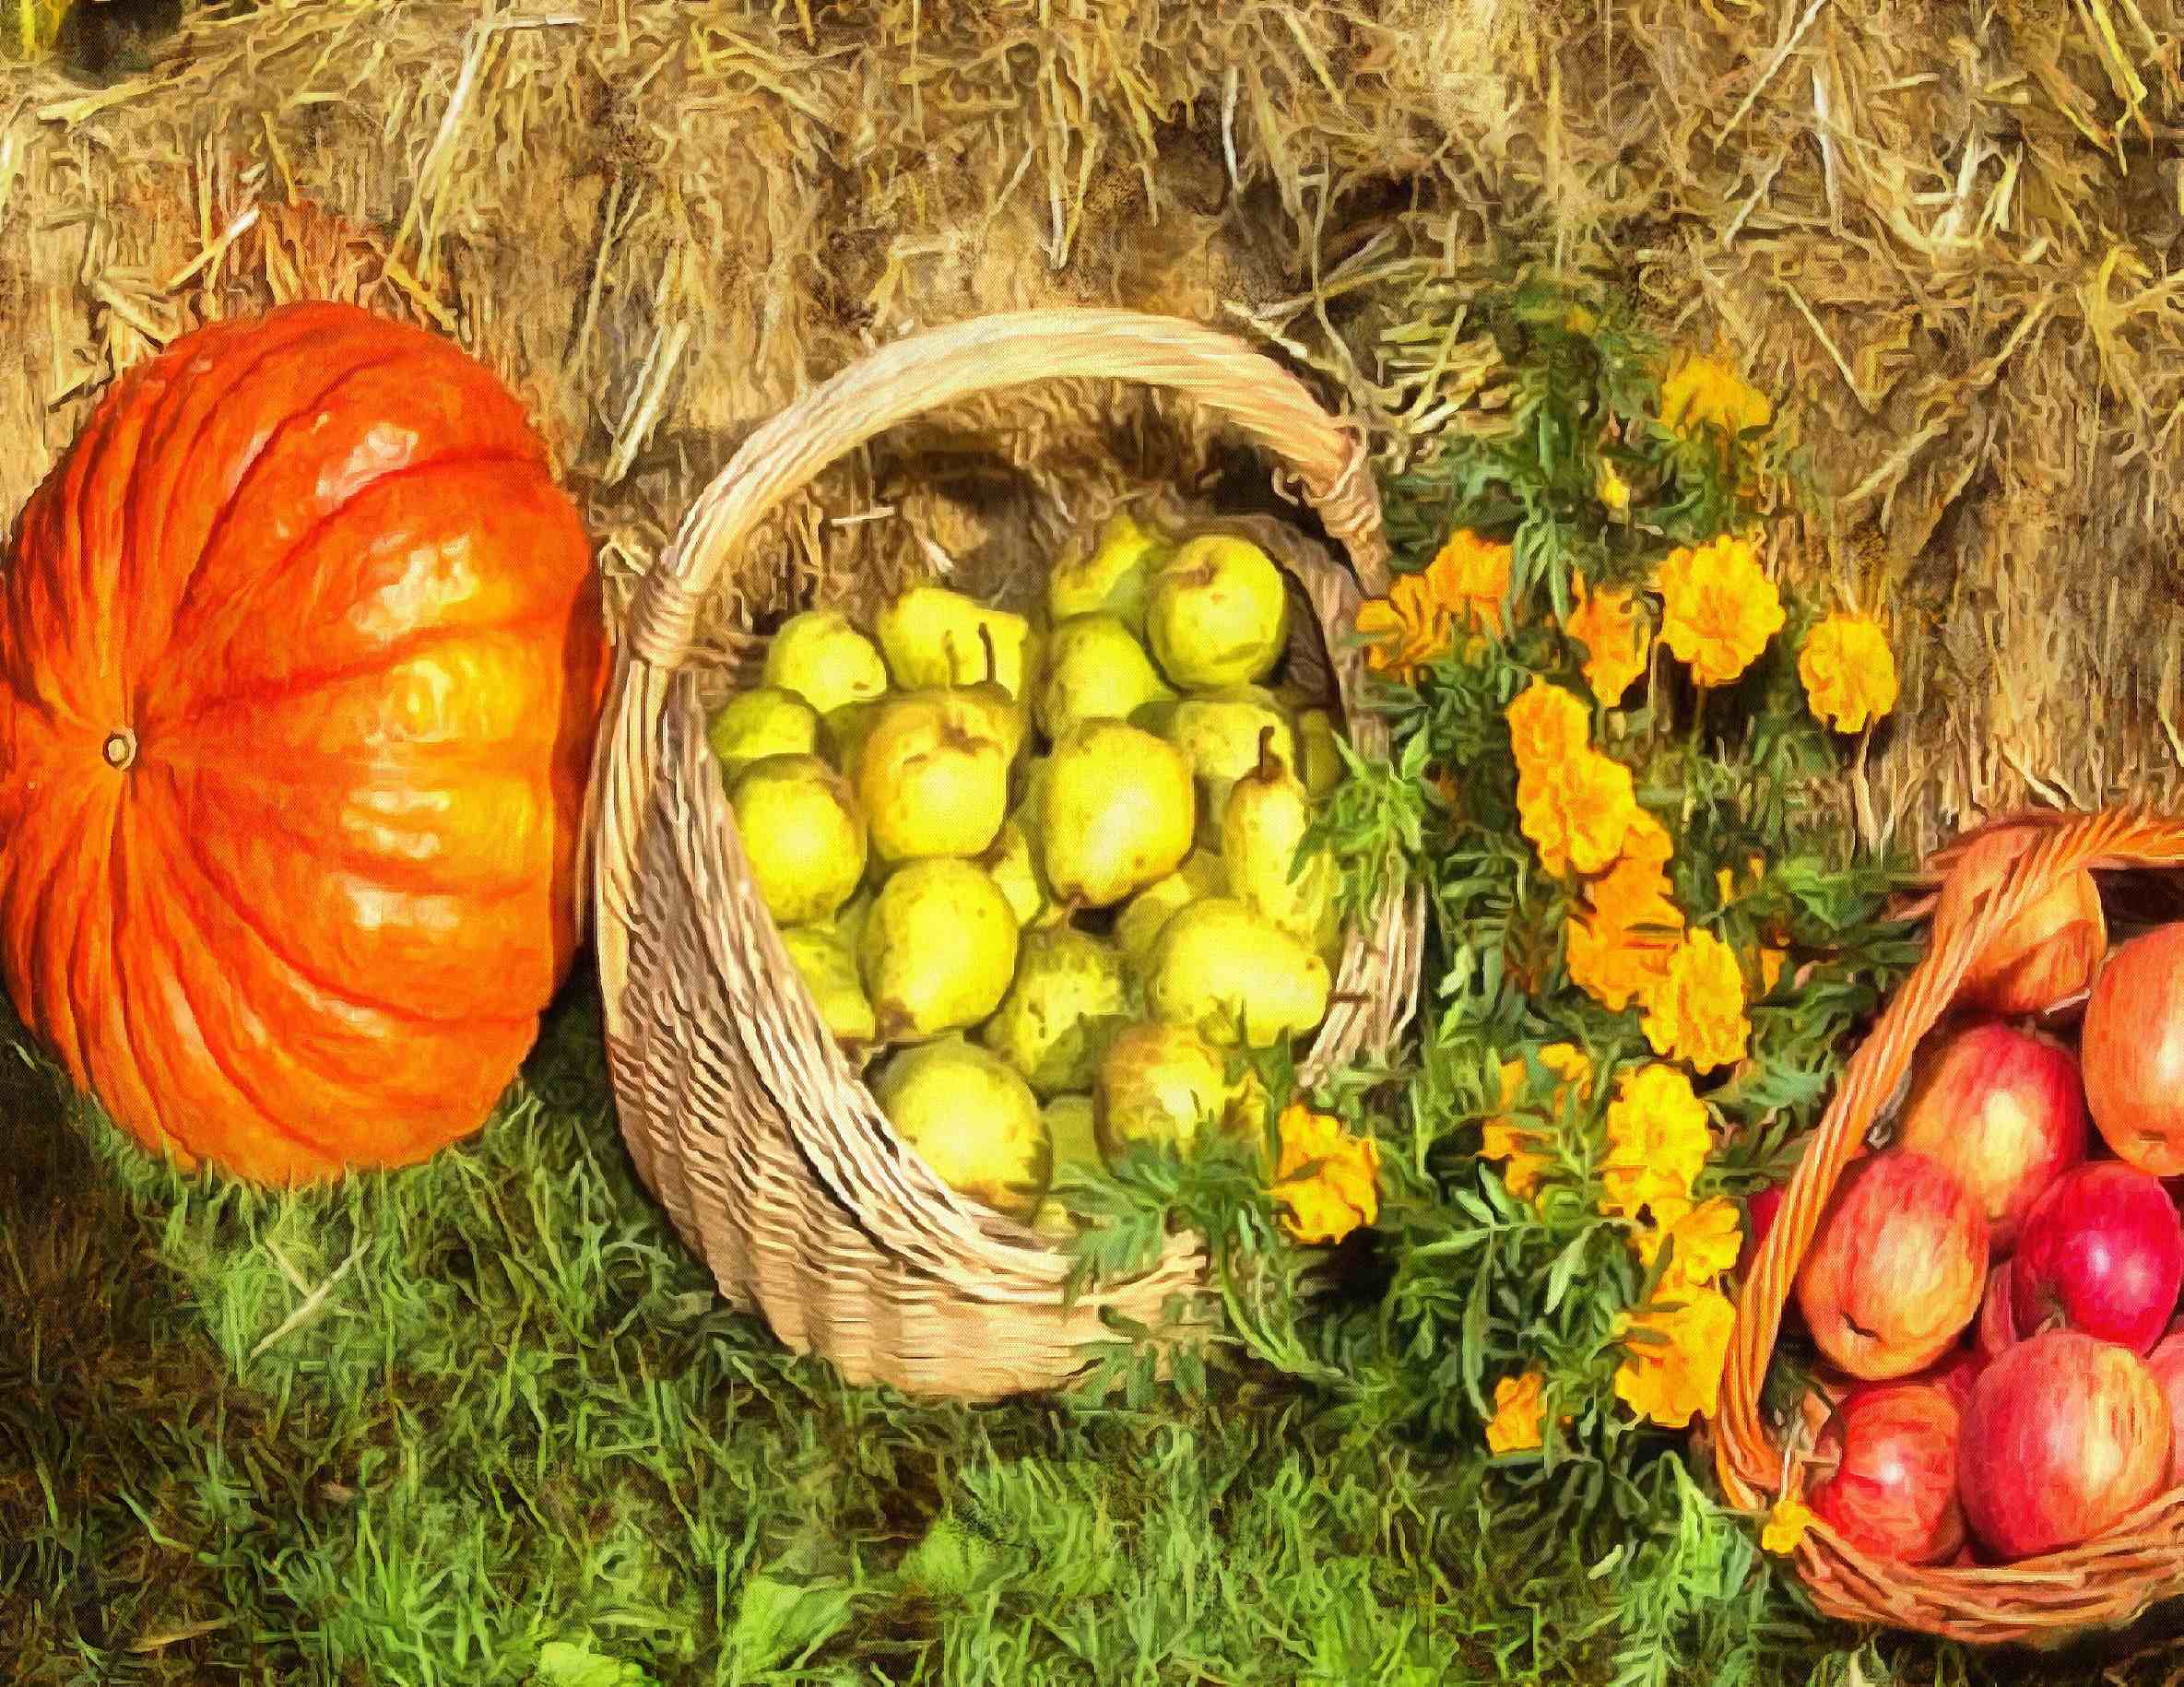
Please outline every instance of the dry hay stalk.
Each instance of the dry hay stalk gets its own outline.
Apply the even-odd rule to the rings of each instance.
[[[1478,425],[1502,391],[1451,277],[1514,248],[1626,277],[1659,330],[1729,348],[1789,403],[1836,504],[1784,547],[1792,572],[1889,606],[1906,657],[1906,703],[1871,767],[1884,820],[1922,844],[1971,811],[2046,791],[2069,801],[2170,795],[2178,780],[2175,436],[2184,395],[2172,256],[2184,226],[2175,0],[1316,0],[1223,7],[1112,0],[868,0],[845,5],[268,0],[198,16],[150,78],[89,91],[43,65],[0,70],[0,311],[14,330],[0,359],[0,496],[13,509],[74,432],[100,383],[196,319],[304,290],[351,296],[451,329],[522,387],[562,454],[617,577],[642,568],[738,440],[795,394],[903,327],[1040,301],[1114,302],[1240,324],[1287,349],[1369,419],[1385,461],[1416,458],[1445,427]],[[1066,510],[1151,462],[1217,463],[1192,424],[1134,395],[1064,391],[1031,406],[954,416],[862,451],[768,532],[791,583],[850,568],[883,583],[947,553],[1037,539],[1037,508],[998,466],[1062,430]],[[721,650],[773,603],[715,605]]]

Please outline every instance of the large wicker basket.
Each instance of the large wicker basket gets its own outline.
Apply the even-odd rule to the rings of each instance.
[[[1716,1467],[1731,1503],[1755,1512],[1773,1495],[1796,1496],[1804,1487],[1802,1436],[1780,1445],[1760,1410],[1762,1390],[1787,1301],[1830,1195],[1877,1120],[1897,1104],[1914,1051],[1948,1009],[1967,970],[2011,921],[2075,869],[2158,869],[2184,865],[2184,820],[2119,808],[2089,815],[2021,814],[1958,839],[1928,863],[1934,893],[1906,912],[1931,919],[1928,951],[1881,1014],[1854,1056],[1788,1188],[1777,1217],[1742,1286],[1714,1433]],[[2184,1488],[2163,1493],[2104,1535],[2073,1549],[1995,1567],[1915,1566],[1871,1557],[1816,1521],[1796,1550],[1796,1564],[1817,1606],[1833,1616],[1941,1634],[1967,1643],[2054,1645],[2129,1623],[2157,1600],[2184,1591]],[[2002,875],[1979,891],[1952,871],[1971,839],[2002,825],[2019,829],[2025,846]],[[2134,888],[2128,878],[2102,887],[2111,909]]]
[[[1105,1311],[1158,1329],[1171,1297],[1203,1280],[1198,1239],[1176,1235],[1157,1268],[1064,1303],[1070,1259],[1040,1235],[950,1191],[899,1138],[821,1019],[756,893],[714,761],[691,657],[699,608],[729,572],[766,566],[744,544],[757,524],[835,460],[891,426],[975,395],[1068,378],[1115,378],[1172,389],[1234,427],[1293,478],[1351,560],[1347,570],[1319,542],[1265,514],[1222,517],[1154,489],[1165,519],[1249,533],[1286,569],[1297,608],[1290,659],[1329,681],[1361,751],[1383,751],[1386,729],[1357,704],[1363,667],[1349,630],[1364,588],[1384,589],[1387,551],[1360,442],[1282,369],[1231,337],[1171,318],[1069,309],[996,315],[901,338],[841,372],[753,433],[703,493],[636,594],[620,647],[592,790],[593,895],[609,1057],[620,1123],[640,1174],[733,1304],[760,1312],[791,1349],[824,1354],[850,1379],[979,1400],[1055,1385],[1082,1368],[1087,1340],[1113,1338]],[[1299,1069],[1305,1081],[1391,1042],[1411,1012],[1423,910],[1414,892],[1396,891],[1346,943],[1329,1014]],[[1023,608],[1045,559],[1030,559],[1012,594]]]

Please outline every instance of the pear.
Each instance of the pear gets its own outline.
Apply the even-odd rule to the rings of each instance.
[[[1004,822],[992,846],[975,859],[992,874],[1010,903],[1021,927],[1031,931],[1058,926],[1067,916],[1054,900],[1034,851],[1020,820],[1013,818]]]
[[[1268,1047],[1316,1027],[1326,1014],[1330,988],[1328,967],[1305,943],[1255,916],[1234,898],[1214,897],[1192,902],[1175,914],[1163,928],[1148,962],[1147,1003],[1156,1019],[1196,1029],[1211,1044],[1228,1047],[1242,1038],[1251,1047]]]
[[[820,716],[798,694],[779,688],[762,686],[737,694],[713,717],[708,727],[708,743],[726,778],[730,781],[753,761],[773,754],[812,754],[818,744]]]
[[[1016,975],[998,1011],[978,1030],[979,1040],[1011,1064],[1043,1097],[1089,1086],[1092,1081],[1097,1046],[1107,1031],[1132,1011],[1120,955],[1111,944],[1086,933],[1066,927],[1027,935],[1021,944]]]
[[[1220,824],[1233,783],[1260,761],[1262,736],[1269,726],[1274,729],[1273,753],[1293,768],[1296,759],[1294,737],[1289,719],[1271,694],[1260,687],[1245,686],[1148,707],[1136,720],[1180,749],[1191,762],[1199,793],[1199,842],[1217,848]]]
[[[958,1193],[1018,1221],[1029,1221],[1040,1207],[1051,1181],[1052,1151],[1038,1101],[1023,1079],[1001,1059],[959,1037],[948,1037],[898,1053],[891,1058],[872,1086],[874,1097],[895,1128],[940,1179]]]
[[[1308,944],[1316,942],[1333,896],[1336,865],[1323,848],[1302,859],[1299,855],[1313,817],[1304,784],[1273,754],[1274,727],[1262,729],[1260,763],[1233,785],[1222,819],[1222,855],[1231,893],[1253,914]]]
[[[858,775],[858,757],[875,725],[894,697],[883,693],[882,697],[848,703],[821,717],[821,741],[837,769],[856,786]]]
[[[1055,1173],[1079,1167],[1096,1169],[1103,1163],[1095,1127],[1096,1108],[1091,1093],[1072,1092],[1052,1097],[1041,1110],[1047,1127]]]
[[[1058,561],[1049,575],[1047,606],[1050,618],[1057,624],[1072,617],[1091,613],[1105,613],[1117,617],[1135,636],[1144,632],[1147,571],[1167,558],[1174,549],[1172,542],[1156,530],[1139,523],[1127,510],[1118,510],[1107,519],[1092,551],[1080,560]]]
[[[974,856],[991,845],[1005,817],[1009,761],[986,709],[958,690],[934,689],[895,698],[883,704],[856,757],[856,788],[868,818],[874,852],[884,864],[939,856]]]
[[[842,905],[825,929],[846,949],[854,961],[864,926],[875,900],[875,890],[868,888],[859,891]]]
[[[1229,887],[1225,864],[1217,854],[1195,848],[1173,873],[1139,891],[1123,905],[1116,919],[1113,935],[1129,970],[1140,975],[1161,931],[1172,915],[1186,904],[1204,897],[1225,894]]]
[[[1208,1044],[1186,1026],[1142,1021],[1121,1029],[1108,1043],[1100,1058],[1093,1091],[1095,1133],[1100,1150],[1111,1165],[1139,1141],[1165,1141],[1187,1150],[1205,1125],[1221,1121],[1230,1091],[1222,1060]]]
[[[1070,907],[1107,907],[1175,869],[1190,848],[1197,803],[1187,762],[1179,751],[1152,735],[1122,722],[1098,719],[1075,726],[1056,747],[1041,793],[1039,833],[1048,879],[1057,899]]]
[[[812,609],[793,616],[780,627],[769,644],[763,669],[763,684],[797,694],[822,718],[849,702],[877,699],[887,688],[887,671],[878,648],[836,609]]]
[[[978,643],[983,653],[986,678],[959,689],[962,696],[984,709],[1003,746],[1009,764],[1013,765],[1029,734],[1032,712],[1028,700],[1014,695],[998,680],[998,652],[990,627],[981,623],[976,630]]]
[[[1142,647],[1121,619],[1110,614],[1087,614],[1057,624],[1048,643],[1046,663],[1037,691],[1037,722],[1051,739],[1059,740],[1070,726],[1092,718],[1127,719],[1148,704],[1175,700],[1175,692],[1163,681]]]
[[[1035,666],[1037,646],[1026,618],[983,605],[953,590],[927,584],[911,586],[892,600],[877,617],[876,630],[887,667],[904,690],[967,686],[989,677],[1013,699],[1027,699],[1028,669]],[[994,643],[990,668],[978,634],[984,627]]]
[[[1210,533],[1186,542],[1151,575],[1147,588],[1146,637],[1155,658],[1173,683],[1186,689],[1224,688],[1252,682],[1270,672],[1283,653],[1289,624],[1289,600],[1281,571],[1264,551],[1246,539]]]
[[[843,1044],[872,1043],[877,1034],[874,1012],[862,986],[854,954],[833,928],[827,926],[796,926],[781,931],[788,955],[806,983],[830,1032]]]
[[[1339,735],[1328,710],[1311,707],[1297,716],[1298,754],[1302,763],[1301,775],[1307,794],[1315,803],[1325,798],[1342,778],[1346,768],[1337,744]]]
[[[829,918],[855,891],[866,865],[867,830],[859,807],[847,784],[816,754],[771,756],[753,762],[738,776],[728,796],[759,894],[778,926],[794,926]]]
[[[888,1041],[921,1040],[974,1025],[996,1010],[1009,988],[1018,956],[1018,926],[1005,896],[989,873],[966,860],[935,859],[913,862],[894,870],[880,886],[858,937],[857,960],[881,1038]]]

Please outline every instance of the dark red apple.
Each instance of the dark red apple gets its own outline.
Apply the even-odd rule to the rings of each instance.
[[[1946,1394],[1960,1411],[1967,1402],[1976,1379],[1988,1362],[1986,1356],[1974,1345],[1958,1345],[1932,1365],[1906,1378],[1905,1383],[1930,1386]]]
[[[2027,1212],[2011,1267],[2013,1315],[2021,1338],[2057,1326],[2071,1328],[2146,1353],[2177,1311],[2179,1286],[2184,1284],[2184,1222],[2159,1180],[2118,1161],[2084,1162],[2060,1177]]]
[[[2088,1103],[2096,1129],[2119,1158],[2157,1177],[2184,1174],[2184,923],[2169,923],[2129,940],[2115,950],[2093,987],[2082,1028],[2081,1055]]]
[[[2184,1485],[2184,1320],[2178,1320],[2154,1346],[2146,1362],[2149,1370],[2162,1392],[2170,1412],[2172,1436],[2167,1478],[2168,1486]]]
[[[1944,1389],[1924,1384],[1898,1383],[1858,1388],[1845,1398],[1819,1449],[1823,1461],[1832,1450],[1838,1459],[1832,1473],[1807,1491],[1811,1509],[1849,1542],[1875,1555],[1915,1564],[1948,1559],[1966,1543],[1965,1518],[1957,1497],[1960,1410]]]
[[[1775,1221],[1784,1200],[1784,1188],[1778,1185],[1768,1185],[1748,1197],[1745,1204],[1745,1237],[1740,1251],[1738,1268],[1740,1275],[1748,1273]]]
[[[2041,1013],[2089,986],[2107,950],[2107,927],[2097,889],[2089,873],[2080,869],[2069,874],[2001,931],[1966,971],[1956,997],[1957,1004],[2008,1017]],[[1952,871],[1945,895],[1966,898],[1998,880],[2012,861],[2036,840],[2025,827],[1999,827],[1969,844]]]
[[[2025,1210],[2062,1172],[2084,1160],[2089,1129],[2076,1057],[2055,1040],[1998,1021],[1986,1021],[1955,1033],[1918,1068],[1895,1136],[1895,1145],[1927,1154],[1955,1172],[1982,1205],[1990,1225],[1990,1245],[2000,1255],[2013,1247]]]
[[[1860,1159],[1847,1170],[1829,1201],[1795,1285],[1798,1306],[1823,1353],[1843,1370],[1866,1381],[1902,1378],[1940,1358],[1969,1324],[1979,1304],[1988,1268],[1989,1247],[1986,1217],[1961,1180],[1928,1155],[1894,1148]]]
[[[1976,1329],[1976,1346],[1983,1363],[1992,1360],[2020,1339],[2013,1315],[2010,1261],[2004,1261],[1991,1268]]]
[[[1972,1531],[1991,1551],[2013,1560],[2077,1545],[2095,1536],[2164,1490],[2169,1470],[2171,1431],[2167,1403],[2143,1360],[2127,1349],[2074,1330],[2054,1329],[2031,1336],[2004,1351],[1980,1375],[1964,1416],[1959,1448],[1959,1495]]]

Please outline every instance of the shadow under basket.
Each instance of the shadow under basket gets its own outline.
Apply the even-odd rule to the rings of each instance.
[[[620,1125],[640,1174],[733,1305],[757,1311],[792,1351],[822,1354],[849,1380],[975,1401],[1056,1386],[1084,1367],[1086,1342],[1115,1339],[1107,1312],[1159,1330],[1172,1298],[1203,1283],[1201,1239],[1174,1234],[1159,1265],[1132,1279],[1102,1282],[1064,1304],[1072,1259],[1041,1233],[952,1192],[897,1135],[821,1017],[756,891],[712,753],[693,645],[699,608],[712,593],[767,565],[746,542],[755,525],[834,461],[887,429],[967,397],[1061,379],[1110,378],[1171,389],[1234,428],[1298,484],[1350,560],[1269,515],[1217,515],[1166,488],[1145,488],[1143,512],[1170,528],[1229,531],[1253,538],[1286,571],[1295,610],[1284,672],[1323,691],[1362,754],[1386,753],[1385,726],[1362,707],[1363,660],[1349,634],[1364,590],[1385,590],[1387,548],[1362,446],[1288,372],[1233,337],[1168,317],[1070,309],[999,314],[906,336],[853,364],[754,432],[691,508],[676,539],[640,585],[618,653],[591,792],[592,890],[610,1066]],[[1414,1009],[1423,903],[1400,884],[1345,939],[1329,1012],[1298,1066],[1301,1084],[1387,1048]],[[1048,559],[1033,558],[999,581],[950,577],[949,584],[1020,610],[1033,607]],[[869,626],[873,583],[838,582],[822,597]]]
[[[1729,1502],[1749,1513],[1764,1510],[1776,1495],[1798,1496],[1806,1486],[1802,1436],[1780,1442],[1760,1402],[1785,1308],[1832,1191],[1863,1150],[1870,1127],[1898,1103],[1918,1044],[1950,1010],[1964,978],[2012,921],[2081,868],[2103,873],[2102,898],[2112,917],[2160,888],[2152,870],[2184,867],[2184,820],[2124,808],[2083,815],[2016,814],[1961,837],[1929,859],[1928,877],[1936,892],[1903,912],[1930,920],[1927,952],[1895,993],[1854,1056],[1786,1191],[1781,1208],[1741,1289],[1712,1439],[1716,1467]],[[2080,1546],[1989,1567],[1909,1564],[1864,1552],[1816,1518],[1795,1550],[1795,1567],[1820,1610],[1836,1618],[1922,1632],[1970,1644],[2061,1646],[2123,1628],[2161,1600],[2184,1591],[2184,1489],[2170,1489]],[[1983,886],[1954,870],[1974,837],[2021,827],[2022,851]]]

